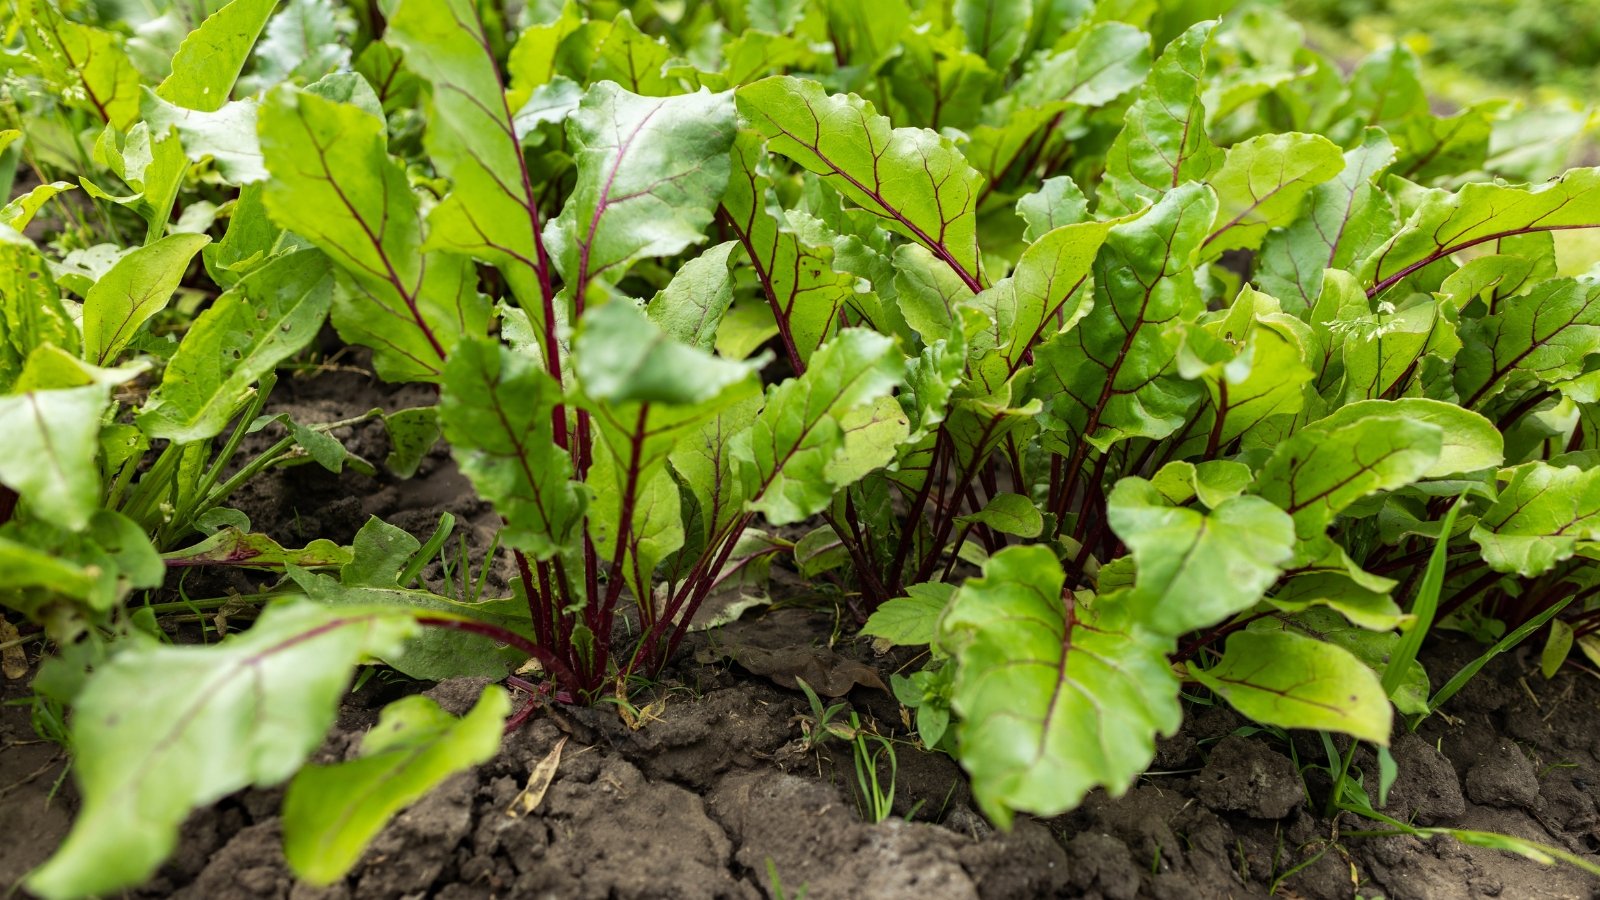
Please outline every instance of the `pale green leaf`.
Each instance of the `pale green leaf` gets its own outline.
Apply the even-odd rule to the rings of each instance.
[[[359,757],[341,763],[303,768],[294,778],[283,801],[284,854],[297,874],[311,884],[326,885],[338,880],[356,864],[363,850],[391,818],[454,774],[490,760],[499,749],[503,721],[511,708],[510,696],[500,687],[488,685],[471,711],[456,720],[426,696],[408,696],[386,706],[376,726],[364,736]]]
[[[1392,711],[1377,674],[1343,647],[1284,631],[1243,631],[1229,637],[1220,662],[1210,669],[1189,669],[1195,679],[1227,700],[1235,709],[1259,723],[1281,727],[1339,732],[1382,745],[1389,744]]]
[[[332,610],[307,603],[269,607],[249,631],[209,646],[171,646],[150,642],[127,648],[96,670],[75,706],[71,731],[76,754],[74,772],[83,804],[71,832],[51,860],[27,878],[28,888],[46,899],[105,894],[146,881],[176,846],[179,829],[189,812],[250,785],[271,786],[287,780],[324,740],[357,663],[367,654],[386,651],[416,627],[409,615],[373,610]]]
[[[86,293],[83,308],[84,357],[96,365],[107,365],[126,347],[142,324],[164,308],[171,298],[191,260],[211,239],[205,235],[177,234],[137,249],[118,260]]]

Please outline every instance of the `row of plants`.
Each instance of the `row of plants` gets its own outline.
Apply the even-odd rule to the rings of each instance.
[[[39,727],[70,745],[83,805],[70,837],[27,886],[42,897],[92,896],[146,880],[172,850],[187,813],[244,787],[286,782],[285,851],[299,876],[323,884],[342,877],[386,820],[448,775],[493,756],[500,734],[544,703],[593,704],[669,667],[706,599],[779,563],[831,587],[868,636],[929,651],[925,669],[894,681],[924,744],[958,756],[991,820],[1070,810],[1094,787],[1125,791],[1181,722],[1180,691],[1208,691],[1266,726],[1339,732],[1378,746],[1449,698],[1415,659],[1431,627],[1459,627],[1503,648],[1542,627],[1552,668],[1599,630],[1600,467],[1596,460],[1600,288],[1576,231],[1600,226],[1600,169],[1573,169],[1498,101],[1437,116],[1405,48],[1381,50],[1344,75],[1270,6],[1196,22],[1176,4],[1093,2],[809,3],[528,5],[518,19],[489,1],[232,0],[131,22],[73,4],[20,0],[7,15],[3,176],[34,181],[0,212],[0,602],[55,646],[34,684]],[[517,575],[508,598],[433,591],[419,575],[450,538],[448,521],[426,542],[375,519],[350,543],[286,547],[227,504],[239,487],[270,468],[301,463],[408,477],[441,437],[480,496],[495,506]],[[278,368],[303,357],[326,322],[388,382],[433,384],[438,403],[316,424],[266,412]],[[482,676],[517,686],[521,709],[496,685],[460,720],[416,696],[391,705],[355,760],[308,767],[358,667],[376,661],[417,679]],[[160,590],[190,568],[228,565],[276,578],[252,627],[212,646],[171,645],[157,624]],[[381,462],[351,454],[336,435],[367,419],[383,422],[395,451]]]

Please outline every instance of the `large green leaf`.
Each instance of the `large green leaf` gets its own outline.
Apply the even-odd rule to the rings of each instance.
[[[0,444],[0,483],[17,492],[39,518],[70,530],[83,529],[99,502],[101,484],[96,459],[102,417],[109,403],[109,391],[105,385],[93,384],[87,386],[25,392],[0,397],[0,433],[6,436]]]
[[[1066,446],[1082,438],[1101,448],[1131,436],[1163,438],[1181,427],[1201,395],[1199,386],[1181,379],[1175,370],[1176,337],[1172,327],[1201,315],[1204,304],[1188,267],[1215,216],[1215,196],[1205,185],[1189,183],[1168,192],[1145,215],[1112,228],[1094,265],[1095,304],[1077,327],[1044,343],[1038,350],[1033,395],[1043,400],[1063,436],[1048,435]]]
[[[386,651],[416,627],[410,616],[389,611],[329,609],[309,604],[288,604],[268,608],[249,631],[210,646],[168,646],[151,642],[128,648],[96,671],[77,701],[72,726],[76,780],[84,802],[72,831],[52,859],[28,877],[27,888],[48,899],[103,894],[136,885],[151,876],[177,843],[178,829],[190,811],[250,785],[273,786],[290,777],[322,742],[358,662],[367,654]]]
[[[307,91],[279,88],[269,93],[260,111],[261,148],[270,177],[264,196],[268,211],[278,223],[313,242],[343,268],[352,281],[335,299],[334,322],[346,339],[372,347],[378,373],[391,380],[438,380],[445,355],[459,337],[481,335],[487,326],[487,304],[476,294],[474,273],[465,258],[421,252],[423,237],[418,200],[411,191],[403,168],[387,155],[384,122],[356,105],[337,102]]]
[[[1028,39],[1032,22],[1033,0],[955,0],[953,13],[955,20],[965,35],[968,49],[978,56],[984,58],[992,69],[1003,72],[1017,57]]]
[[[1225,499],[1209,512],[1171,504],[1151,482],[1131,476],[1119,482],[1106,501],[1109,524],[1131,551],[1137,570],[1134,588],[1125,598],[1142,627],[1173,637],[1220,622],[1255,605],[1294,555],[1295,523],[1286,513],[1260,497],[1244,496]]]
[[[22,0],[16,8],[29,49],[51,92],[67,106],[87,111],[103,122],[125,132],[139,116],[139,77],[118,35],[111,32],[72,21],[51,0]]]
[[[1300,211],[1302,199],[1312,188],[1336,176],[1346,165],[1338,147],[1322,135],[1291,133],[1262,135],[1241,142],[1228,149],[1224,163],[1210,181],[1219,198],[1216,224],[1203,245],[1203,255],[1210,259],[1232,249],[1257,249],[1270,229],[1288,224]]]
[[[889,463],[896,448],[873,445],[858,451],[858,457],[850,460],[847,421],[853,413],[878,409],[877,404],[901,379],[901,362],[890,339],[862,329],[846,329],[817,352],[805,374],[769,390],[765,407],[750,428],[734,437],[731,452],[747,503],[775,525],[796,522],[822,511],[845,481],[832,481],[829,474],[848,460],[852,469],[873,468]]]
[[[1205,20],[1190,27],[1162,51],[1125,118],[1126,124],[1107,153],[1105,175],[1099,190],[1102,214],[1131,212],[1186,182],[1207,180],[1223,163],[1223,152],[1207,137],[1202,92],[1206,47],[1217,22]]]
[[[1368,400],[1347,404],[1314,423],[1318,429],[1338,428],[1370,416],[1389,416],[1436,426],[1442,433],[1439,457],[1422,475],[1426,478],[1441,478],[1496,467],[1503,462],[1504,438],[1490,421],[1477,413],[1446,402],[1421,398],[1403,398],[1398,400]]]
[[[1472,536],[1482,550],[1484,558],[1497,571],[1514,572],[1530,577],[1544,574],[1559,562],[1573,556],[1579,541],[1600,539],[1600,468],[1585,469],[1574,466],[1559,466],[1537,461],[1512,468],[1510,481],[1472,529]]]
[[[965,302],[965,306],[981,311],[988,324],[968,338],[969,370],[987,391],[997,390],[1023,367],[1031,351],[1044,336],[1070,330],[1088,313],[1092,305],[1091,270],[1099,250],[1116,221],[1107,220],[1065,225],[1047,232],[1024,251],[1011,275]]]
[[[1210,669],[1190,668],[1190,674],[1251,719],[1272,726],[1340,732],[1379,744],[1388,745],[1392,712],[1378,675],[1343,647],[1285,631],[1245,631],[1229,636],[1220,661]]]
[[[1195,429],[1190,442],[1197,445],[1203,441],[1212,452],[1225,448],[1271,418],[1296,414],[1305,406],[1306,384],[1316,376],[1309,366],[1310,346],[1315,342],[1308,328],[1298,319],[1283,312],[1276,299],[1245,286],[1227,311],[1208,316],[1199,327],[1188,331],[1178,357],[1179,373],[1204,384],[1210,397],[1209,421],[1205,430]]]
[[[211,240],[205,235],[175,234],[126,254],[90,288],[84,299],[83,312],[84,358],[97,365],[107,365],[126,347],[142,324],[166,306],[194,255]]]
[[[1571,378],[1583,372],[1587,356],[1600,352],[1600,280],[1588,277],[1552,279],[1536,286],[1526,295],[1507,298],[1490,314],[1463,329],[1463,343],[1454,383],[1464,406],[1477,406],[1505,391],[1518,390]],[[1595,200],[1600,207],[1600,193]]]
[[[574,539],[585,509],[584,496],[570,480],[572,470],[568,452],[555,444],[552,412],[561,399],[561,390],[537,359],[490,340],[463,340],[457,347],[443,373],[439,412],[440,424],[461,469],[484,499],[489,500],[506,520],[505,543],[542,558],[558,552]]]
[[[868,102],[853,95],[830,95],[819,83],[781,75],[744,86],[738,92],[739,109],[768,140],[768,149],[793,159],[851,200],[923,245],[954,270],[972,292],[982,289],[976,223],[976,204],[983,180],[948,139],[926,129],[896,128]]]
[[[1573,169],[1557,180],[1534,187],[1518,187],[1488,183],[1468,184],[1455,193],[1440,191],[1428,193],[1396,234],[1361,263],[1360,274],[1370,285],[1369,292],[1375,296],[1435,260],[1481,244],[1519,234],[1600,226],[1600,168]]]
[[[213,112],[221,108],[228,100],[235,82],[278,0],[233,0],[210,16],[194,31],[187,36],[172,59],[171,72],[155,91],[164,100],[182,108],[204,112]]]
[[[1258,282],[1264,290],[1279,297],[1291,310],[1309,309],[1321,293],[1323,272],[1326,268],[1349,268],[1391,235],[1397,225],[1390,201],[1374,183],[1395,159],[1395,147],[1383,130],[1368,128],[1360,145],[1344,153],[1344,167],[1335,178],[1313,187],[1302,213],[1285,228],[1268,234],[1261,247]]]
[[[591,281],[602,276],[614,283],[634,261],[647,256],[671,256],[706,239],[706,232],[730,176],[729,152],[736,132],[733,96],[706,92],[664,98],[639,96],[607,81],[591,87],[566,125],[577,163],[577,182],[559,217],[546,228],[545,238],[561,275],[581,293],[587,292]]]
[[[1064,594],[1062,569],[1047,547],[1036,545],[1005,549],[986,562],[983,577],[966,581],[944,614],[938,642],[958,663],[951,703],[962,718],[956,735],[979,807],[1001,827],[1008,827],[1016,809],[1048,817],[1072,808],[1093,788],[1103,786],[1115,796],[1125,791],[1154,757],[1154,735],[1174,733],[1181,721],[1177,683],[1165,659],[1171,642],[1138,628],[1130,609],[1115,596],[1096,600]]]
[[[163,374],[163,379],[139,417],[140,426],[152,437],[187,443],[212,437],[220,432],[259,379],[314,338],[326,318],[333,294],[333,273],[325,255],[312,249],[278,257],[245,277],[196,319]]]
[[[770,179],[761,171],[763,155],[759,135],[743,129],[736,139],[733,152],[734,171],[723,201],[724,218],[739,238],[774,316],[786,353],[804,365],[820,345],[837,330],[840,310],[854,293],[855,277],[835,269],[832,246],[815,246],[801,238],[774,207]]]
[[[1367,494],[1402,487],[1426,476],[1442,456],[1443,430],[1437,425],[1393,415],[1366,415],[1352,422],[1306,427],[1279,445],[1258,474],[1256,491],[1293,516],[1300,539],[1309,541],[1322,535],[1338,513]]]
[[[458,719],[443,711],[433,700],[423,696],[408,696],[385,707],[376,726],[364,736],[358,758],[330,765],[305,767],[294,778],[283,801],[284,853],[297,874],[311,884],[326,885],[338,880],[354,866],[365,848],[392,816],[422,797],[453,774],[492,759],[499,747],[503,721],[510,710],[510,698],[503,689],[489,684],[472,710]]]
[[[539,195],[524,158],[499,70],[476,5],[468,0],[406,0],[390,13],[386,38],[403,50],[407,67],[432,83],[434,93],[428,148],[438,170],[452,180],[452,190],[429,215],[429,247],[444,248],[489,260],[502,269],[526,310],[543,317],[539,293],[550,286],[537,284],[537,271],[548,266],[540,233]]]

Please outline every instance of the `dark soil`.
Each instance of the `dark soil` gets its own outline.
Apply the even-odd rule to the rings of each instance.
[[[1315,812],[1327,779],[1295,768],[1325,761],[1314,735],[1295,735],[1294,747],[1255,731],[1226,707],[1192,706],[1181,734],[1162,743],[1151,772],[1119,799],[1097,791],[1075,812],[1049,820],[1020,819],[1009,833],[996,832],[976,813],[962,771],[947,755],[916,750],[900,707],[881,685],[905,658],[876,656],[860,641],[827,644],[834,620],[814,604],[780,605],[719,632],[697,635],[661,686],[634,698],[637,716],[608,703],[592,709],[545,708],[506,740],[492,763],[454,778],[389,824],[345,882],[324,890],[295,883],[282,857],[277,813],[282,789],[245,791],[191,817],[177,855],[135,896],[205,898],[752,898],[783,896],[815,898],[1189,898],[1278,896],[1312,898],[1586,898],[1600,896],[1600,881],[1576,870],[1440,839],[1348,837],[1377,826],[1348,815],[1331,822]],[[1600,859],[1600,739],[1591,724],[1600,705],[1600,681],[1574,667],[1545,682],[1526,651],[1499,658],[1415,735],[1400,733],[1392,749],[1400,771],[1384,812],[1406,821],[1509,833]],[[426,537],[444,510],[454,513],[480,555],[497,522],[444,455],[435,454],[409,482],[301,466],[269,473],[236,500],[258,527],[289,543],[323,536],[346,542],[371,514]],[[66,832],[77,799],[69,782],[53,793],[65,757],[33,734],[25,705],[0,706],[0,891],[48,856]],[[829,676],[863,723],[897,739],[896,816],[875,825],[863,821],[850,747],[836,740],[814,749],[802,744],[800,722],[810,707],[778,663],[751,653],[749,670],[736,661],[774,630],[800,645],[808,683]],[[397,408],[431,401],[425,389],[393,393],[354,370],[282,383],[283,406],[305,422],[331,421],[376,405]],[[456,713],[470,705],[482,685],[464,681],[432,686],[374,678],[350,695],[319,757],[325,762],[350,755],[384,703],[422,688]],[[1438,683],[1479,651],[1469,641],[1448,639],[1430,648],[1423,658]],[[532,813],[513,812],[514,800],[562,740],[555,778]],[[379,464],[388,448],[381,426],[372,423],[344,436],[354,451]],[[253,577],[207,575],[186,585],[192,597],[207,582],[248,592]],[[0,682],[0,700],[25,698],[25,681]],[[1363,750],[1355,765],[1376,774],[1376,763]]]

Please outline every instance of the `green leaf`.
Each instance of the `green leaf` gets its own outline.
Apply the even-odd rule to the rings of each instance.
[[[415,474],[421,462],[441,436],[436,406],[403,409],[383,415],[383,421],[390,440],[391,450],[384,463],[396,477],[408,478]]]
[[[1537,461],[1512,468],[1510,481],[1472,529],[1471,536],[1482,550],[1484,558],[1496,571],[1513,572],[1530,577],[1547,573],[1559,562],[1573,557],[1579,541],[1600,539],[1600,468],[1585,469],[1574,466],[1559,466]]]
[[[475,274],[465,258],[420,252],[423,238],[419,207],[402,168],[387,155],[384,122],[352,104],[335,102],[309,92],[280,88],[269,93],[260,111],[260,140],[266,167],[271,174],[264,196],[268,211],[279,224],[311,241],[344,269],[351,281],[335,298],[333,321],[344,339],[373,347],[378,373],[389,380],[438,380],[446,352],[461,336],[477,336],[486,330],[488,307],[475,290]]]
[[[1177,360],[1180,375],[1203,382],[1210,398],[1209,423],[1204,432],[1196,428],[1193,440],[1197,445],[1204,433],[1208,454],[1228,447],[1274,417],[1291,417],[1303,408],[1307,392],[1303,386],[1314,379],[1309,356],[1315,340],[1310,330],[1296,317],[1283,313],[1276,299],[1246,286],[1242,289],[1229,310],[1209,316],[1199,328],[1187,330]]]
[[[1376,674],[1347,650],[1329,643],[1283,631],[1243,631],[1229,637],[1220,662],[1210,669],[1189,669],[1191,675],[1251,719],[1268,725],[1338,732],[1386,746],[1390,740],[1391,708]]]
[[[735,436],[730,450],[748,507],[764,514],[772,525],[800,521],[825,509],[837,488],[846,485],[829,481],[829,469],[837,466],[847,447],[846,420],[855,410],[874,407],[901,379],[901,363],[889,338],[861,329],[846,329],[818,351],[806,373],[769,390],[765,407],[749,428]],[[854,460],[856,470],[887,464],[893,457],[893,447],[876,447],[873,458]]]
[[[187,36],[172,59],[172,71],[156,90],[156,94],[164,100],[182,108],[204,112],[215,112],[227,102],[233,86],[269,16],[277,5],[277,0],[233,0],[206,18],[198,28]]]
[[[1227,151],[1224,163],[1209,182],[1218,194],[1219,204],[1215,226],[1203,243],[1203,258],[1212,259],[1231,249],[1256,249],[1270,230],[1290,223],[1300,211],[1302,200],[1312,188],[1336,176],[1346,165],[1338,147],[1322,135],[1292,133],[1261,135],[1236,144]]]
[[[1361,279],[1370,284],[1369,295],[1376,296],[1430,263],[1465,249],[1513,235],[1600,226],[1600,168],[1573,169],[1556,180],[1533,187],[1517,187],[1488,183],[1467,184],[1457,192],[1429,192],[1395,235],[1365,259],[1360,268]]]
[[[1047,817],[1076,806],[1091,789],[1103,786],[1115,797],[1128,789],[1154,756],[1154,735],[1174,733],[1181,721],[1177,682],[1166,662],[1169,642],[1137,628],[1129,609],[1114,597],[1095,600],[1064,595],[1061,566],[1045,546],[1007,547],[986,563],[983,577],[966,581],[945,612],[938,643],[958,664],[951,704],[962,719],[956,729],[962,762],[971,777],[974,795],[987,817],[1006,829],[1016,809]]]
[[[367,654],[385,652],[416,627],[409,616],[388,611],[332,610],[307,603],[269,607],[250,630],[208,647],[146,644],[127,648],[95,672],[78,700],[72,722],[75,779],[84,802],[71,832],[51,860],[27,878],[28,889],[46,898],[105,894],[146,881],[174,848],[179,828],[190,811],[250,785],[271,786],[287,780],[323,741],[356,665]]]
[[[1001,492],[997,494],[977,513],[956,518],[958,524],[982,524],[998,532],[1029,538],[1039,537],[1043,530],[1042,515],[1030,499],[1018,494]]]
[[[1209,509],[1214,509],[1228,499],[1239,496],[1249,487],[1254,476],[1249,467],[1241,463],[1227,460],[1212,460],[1195,463],[1179,460],[1164,465],[1152,478],[1151,483],[1172,505],[1187,505],[1191,499],[1197,499]]]
[[[502,537],[507,544],[545,559],[574,540],[584,509],[584,497],[570,480],[571,464],[567,451],[555,445],[551,412],[560,399],[560,389],[537,360],[489,340],[471,340],[460,343],[444,371],[439,409],[440,425],[460,468],[484,499],[488,499],[508,522]]]
[[[285,548],[267,535],[247,532],[228,525],[204,540],[190,547],[161,555],[165,565],[174,568],[210,565],[224,565],[248,568],[282,569],[290,565],[304,569],[344,566],[351,561],[351,551],[325,539],[313,540],[301,549]]]
[[[630,93],[605,81],[590,88],[566,125],[577,163],[577,184],[558,218],[546,227],[545,239],[562,277],[582,294],[596,277],[618,281],[634,261],[647,256],[670,256],[705,240],[707,229],[732,172],[728,154],[736,132],[732,95],[704,92],[665,98],[645,97]]]
[[[1273,607],[1286,612],[1295,613],[1320,606],[1330,608],[1358,627],[1374,631],[1391,631],[1411,621],[1414,617],[1403,613],[1388,592],[1369,589],[1340,574],[1317,572],[1292,578],[1275,594],[1267,600]]]
[[[242,185],[264,180],[269,176],[263,164],[257,131],[258,123],[257,104],[250,100],[231,102],[212,112],[190,110],[164,101],[147,88],[143,91],[141,108],[143,116],[155,134],[164,135],[176,129],[186,158],[196,163],[208,157],[214,161],[218,172],[230,183]]]
[[[861,633],[882,639],[895,646],[916,646],[933,644],[937,637],[939,620],[956,590],[954,585],[936,582],[928,582],[907,587],[907,596],[888,600],[877,608],[862,627]]]
[[[1174,637],[1220,622],[1255,605],[1294,555],[1295,525],[1287,514],[1260,497],[1242,496],[1223,500],[1209,513],[1171,504],[1151,482],[1132,476],[1118,482],[1106,502],[1109,525],[1130,549],[1137,569],[1134,589],[1124,599],[1143,628]]]
[[[187,443],[216,436],[252,391],[254,383],[313,339],[324,322],[333,297],[332,267],[320,252],[308,250],[279,257],[248,275],[196,319],[163,374],[163,380],[139,416],[140,426],[152,437]]]
[[[1540,664],[1541,672],[1547,680],[1554,678],[1566,660],[1572,648],[1574,640],[1574,630],[1564,620],[1556,619],[1551,624],[1550,634],[1540,655]]]
[[[819,83],[778,75],[738,89],[739,109],[768,140],[768,150],[789,157],[858,205],[924,246],[956,272],[972,293],[982,289],[975,208],[983,180],[950,141],[926,129],[896,128],[868,102],[852,95],[829,95]]]
[[[357,863],[363,850],[391,818],[456,773],[488,761],[498,752],[503,722],[511,707],[509,695],[498,686],[488,685],[471,711],[458,719],[441,710],[436,702],[424,696],[408,696],[386,706],[376,726],[364,736],[359,757],[342,763],[305,767],[295,776],[283,801],[284,854],[299,877],[314,885],[328,885],[343,877]]]
[[[990,67],[997,71],[1004,71],[1019,55],[1029,36],[1032,23],[1033,0],[954,0],[953,18],[965,34],[968,50],[985,59]]]
[[[96,365],[107,365],[129,344],[139,326],[166,306],[194,255],[211,240],[206,235],[176,234],[137,249],[124,256],[90,288],[84,299],[83,314],[84,357]]]
[[[734,172],[723,200],[724,219],[737,235],[744,248],[785,344],[785,351],[804,365],[822,344],[837,330],[840,310],[854,294],[855,277],[835,270],[833,246],[815,246],[801,238],[774,202],[771,180],[764,173],[760,162],[764,158],[758,134],[742,129],[734,142],[733,159]]]
[[[1438,463],[1443,443],[1443,429],[1430,423],[1385,415],[1366,416],[1348,424],[1314,425],[1300,430],[1278,446],[1257,477],[1257,492],[1293,516],[1300,539],[1309,541],[1322,535],[1335,516],[1358,499],[1378,491],[1402,487],[1424,477]]]
[[[62,389],[32,391],[0,397],[0,433],[7,437],[0,445],[0,482],[18,493],[35,516],[69,530],[83,529],[98,506],[101,484],[95,461],[102,417],[109,404],[109,389],[102,384]]]
[[[1494,312],[1463,329],[1463,343],[1454,382],[1463,406],[1474,407],[1506,391],[1524,389],[1569,379],[1583,372],[1587,356],[1600,352],[1600,279],[1588,277],[1551,279],[1535,286],[1527,295],[1502,299]]]
[[[1442,478],[1501,466],[1504,454],[1504,438],[1491,422],[1480,414],[1449,403],[1422,398],[1403,398],[1398,400],[1366,400],[1345,405],[1315,423],[1318,429],[1339,428],[1370,416],[1395,417],[1436,426],[1442,433],[1439,457],[1423,474],[1424,478]]]
[[[730,240],[711,248],[683,265],[673,276],[672,280],[647,304],[648,316],[667,334],[686,345],[709,351],[714,345],[719,327],[732,301],[735,280],[729,266],[729,258],[738,243]]]
[[[67,106],[85,111],[121,131],[131,128],[139,116],[139,77],[118,35],[70,20],[50,0],[21,0],[16,9],[28,47],[51,92]]]
[[[1201,98],[1206,46],[1217,23],[1205,20],[1190,27],[1163,50],[1125,117],[1126,125],[1107,152],[1105,175],[1099,190],[1101,215],[1133,212],[1186,182],[1205,181],[1223,164],[1223,153],[1211,141],[1204,129],[1205,109]]]
[[[47,201],[61,194],[75,189],[76,185],[63,181],[58,181],[36,185],[27,192],[16,197],[0,209],[0,224],[19,231],[26,229],[34,217]]]
[[[1348,269],[1391,235],[1397,226],[1391,203],[1374,182],[1393,162],[1397,151],[1382,129],[1368,128],[1360,145],[1344,153],[1344,166],[1337,176],[1312,188],[1302,214],[1282,230],[1269,233],[1261,246],[1258,282],[1264,291],[1279,297],[1292,311],[1310,309],[1322,291],[1323,271],[1328,268]]]
[[[1116,21],[1104,21],[1091,26],[1072,47],[1047,56],[1036,56],[1007,94],[1025,106],[1046,106],[1058,101],[1088,107],[1105,106],[1142,83],[1150,71],[1150,36],[1132,25]]]
[[[1066,446],[1083,439],[1102,449],[1129,437],[1163,438],[1182,426],[1202,393],[1200,387],[1180,378],[1174,368],[1175,340],[1167,331],[1176,324],[1200,316],[1204,303],[1187,269],[1215,215],[1215,197],[1205,185],[1189,183],[1170,191],[1142,216],[1112,228],[1094,264],[1095,305],[1076,327],[1042,344],[1036,352],[1036,374],[1031,393],[1045,402],[1058,432],[1046,436]]]
[[[1024,240],[1031,242],[1036,241],[1046,233],[1062,226],[1084,221],[1089,218],[1088,199],[1073,180],[1065,175],[1044,179],[1037,191],[1025,195],[1018,199],[1016,206],[1017,213],[1027,224],[1023,236]]]
[[[1372,631],[1362,627],[1354,627],[1338,614],[1328,609],[1316,609],[1303,612],[1288,620],[1279,620],[1276,624],[1262,619],[1254,629],[1265,632],[1293,628],[1345,650],[1372,670],[1380,679],[1380,684],[1398,711],[1405,715],[1425,714],[1428,710],[1428,701],[1431,687],[1427,673],[1414,656],[1405,656],[1403,646],[1406,636],[1389,631]]]
[[[406,0],[390,13],[386,37],[404,51],[406,66],[434,85],[428,148],[438,170],[452,181],[452,190],[429,215],[429,248],[441,248],[482,258],[501,268],[525,309],[542,311],[541,286],[535,283],[537,270],[548,265],[540,235],[539,196],[525,161],[502,80],[477,8],[470,0]]]
[[[973,377],[992,393],[1016,374],[1044,335],[1069,331],[1089,312],[1092,304],[1091,269],[1103,244],[1118,220],[1085,222],[1063,226],[1046,233],[1024,251],[1011,275],[963,303],[969,308],[982,312],[989,324],[968,338],[968,350]]]

